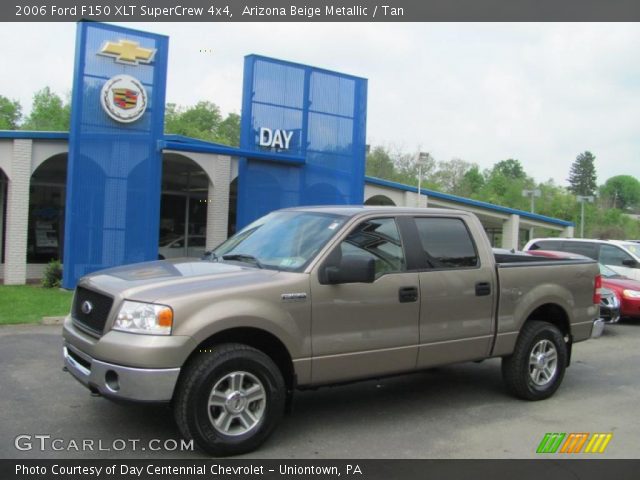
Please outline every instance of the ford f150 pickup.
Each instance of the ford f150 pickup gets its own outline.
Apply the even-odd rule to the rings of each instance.
[[[602,331],[598,315],[600,278],[597,264],[590,260],[554,260],[506,253],[494,254],[478,218],[469,213],[451,210],[344,206],[295,208],[276,211],[250,224],[199,261],[187,260],[156,261],[103,270],[81,278],[76,289],[72,309],[63,326],[65,368],[91,391],[115,400],[171,403],[180,433],[213,455],[230,455],[254,450],[271,434],[290,403],[294,390],[408,372],[448,364],[502,356],[502,372],[508,390],[522,399],[537,400],[549,397],[558,389],[570,360],[572,345]]]

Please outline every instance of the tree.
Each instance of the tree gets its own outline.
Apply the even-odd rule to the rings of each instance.
[[[223,120],[219,107],[210,101],[200,101],[195,106],[185,107],[170,103],[166,105],[165,114],[165,132],[183,135],[203,140],[237,146],[239,142],[240,120],[239,115],[232,113]]]
[[[22,113],[22,107],[18,101],[12,100],[0,95],[0,130],[13,130],[17,129]]]
[[[478,195],[482,189],[485,183],[485,179],[480,170],[479,165],[473,164],[469,170],[465,173],[461,183],[459,195],[465,196],[469,197]]]
[[[70,123],[70,104],[63,101],[61,97],[51,91],[50,87],[45,87],[34,94],[32,110],[21,129],[29,130],[50,131],[68,131]]]
[[[220,123],[217,136],[219,142],[227,145],[238,146],[240,141],[240,115],[233,113],[231,113]]]
[[[495,164],[492,170],[492,174],[498,174],[503,176],[508,179],[515,180],[524,179],[528,178],[519,160],[513,159],[508,159],[499,162]]]
[[[383,179],[392,180],[395,178],[394,164],[389,154],[384,147],[377,146],[366,156],[366,175]]]
[[[472,164],[456,157],[448,161],[438,162],[438,168],[433,176],[433,180],[444,192],[459,195],[463,194],[462,189],[466,173],[472,168]]]
[[[640,205],[640,183],[635,177],[628,175],[620,175],[609,178],[601,188],[601,194],[609,199],[612,208],[618,208],[624,210]]]
[[[596,157],[589,151],[585,151],[584,153],[580,153],[572,165],[570,171],[568,181],[570,185],[569,189],[574,195],[589,196],[595,195],[597,188],[597,179],[594,162]]]

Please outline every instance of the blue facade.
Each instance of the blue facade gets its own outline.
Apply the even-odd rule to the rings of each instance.
[[[237,225],[239,229],[270,211],[289,206],[329,204],[362,204],[364,192],[367,80],[327,70],[254,55],[245,57],[241,130],[241,149],[252,153],[239,162]]]
[[[80,22],[77,33],[68,164],[63,287],[72,289],[82,275],[107,267],[157,258],[162,158],[159,146],[163,133],[168,37],[104,24]],[[117,53],[126,44],[130,50],[141,48],[140,58],[130,52]],[[120,74],[137,83],[131,84],[116,80]],[[132,115],[142,112],[139,119]]]

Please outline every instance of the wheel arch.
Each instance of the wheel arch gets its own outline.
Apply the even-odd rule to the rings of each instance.
[[[235,327],[216,332],[199,343],[197,347],[193,350],[185,362],[185,366],[193,360],[197,355],[213,348],[217,345],[228,343],[237,343],[247,345],[261,351],[271,358],[280,370],[284,379],[289,393],[291,393],[295,387],[296,383],[296,378],[291,355],[283,342],[273,334],[265,330],[253,327]]]

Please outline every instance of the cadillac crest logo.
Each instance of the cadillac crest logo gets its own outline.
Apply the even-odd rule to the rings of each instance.
[[[113,120],[124,123],[131,123],[141,118],[145,111],[147,106],[147,94],[145,89],[141,82],[132,76],[123,74],[114,76],[105,83],[102,89],[100,98],[102,106],[105,111]]]

